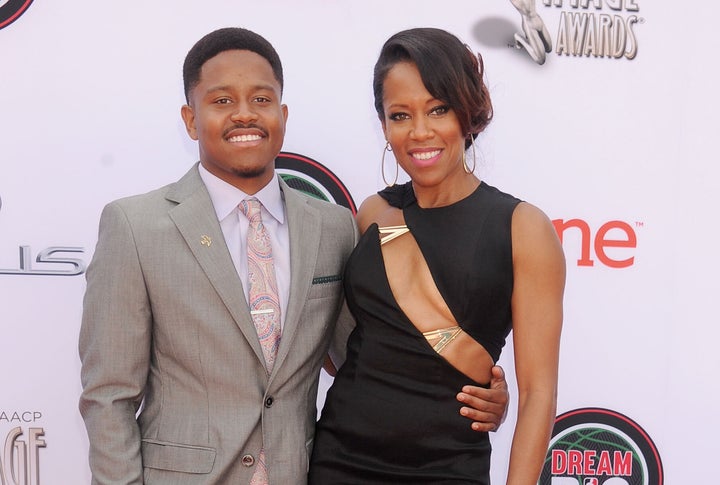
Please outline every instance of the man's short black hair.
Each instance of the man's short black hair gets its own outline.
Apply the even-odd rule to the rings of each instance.
[[[281,61],[275,49],[265,38],[254,32],[243,28],[229,27],[216,30],[204,36],[191,48],[186,57],[183,66],[183,73],[184,91],[186,102],[189,102],[190,92],[199,83],[202,66],[210,59],[223,52],[230,50],[245,50],[253,52],[265,58],[269,63],[280,86],[281,94],[283,89],[283,71]]]

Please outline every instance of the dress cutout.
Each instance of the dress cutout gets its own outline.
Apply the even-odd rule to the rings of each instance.
[[[406,316],[395,300],[385,270],[380,241],[380,229],[374,223],[364,233],[347,263],[344,280],[347,302],[358,324],[348,339],[347,361],[341,367],[327,396],[321,418],[317,426],[309,477],[309,485],[356,484],[489,484],[490,446],[487,434],[472,431],[469,420],[459,414],[460,404],[455,397],[464,384],[476,384],[446,361]],[[402,209],[406,224],[417,243],[438,289],[460,328],[483,346],[496,362],[511,326],[510,299],[513,285],[512,272],[511,217],[519,200],[483,183],[468,197],[449,206],[429,209],[419,208],[409,183],[389,188],[380,193],[391,205]]]
[[[430,271],[426,264],[422,264],[418,261],[413,269],[412,277],[401,281],[402,286],[410,287],[413,293],[412,306],[421,308],[413,308],[412,314],[420,314],[420,326],[417,320],[413,320],[407,309],[403,308],[396,295],[396,301],[406,316],[420,331],[435,351],[439,354],[463,331],[452,318],[448,318],[449,310],[434,284]],[[381,246],[385,246],[392,241],[410,232],[406,224],[394,226],[378,226]],[[419,253],[414,257],[422,261],[422,255],[417,244],[413,244],[414,238],[405,238],[407,244],[397,250],[406,253]],[[393,288],[391,275],[389,274],[392,270],[387,261],[393,258],[393,254],[386,254],[386,249],[382,248],[383,256],[388,280],[394,295],[398,288]],[[453,326],[440,328],[434,328],[432,323],[443,322],[455,324]],[[432,329],[423,331],[428,325]]]

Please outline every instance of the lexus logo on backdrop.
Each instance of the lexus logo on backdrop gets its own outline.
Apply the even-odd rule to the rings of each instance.
[[[50,246],[38,251],[35,262],[40,263],[40,267],[33,267],[33,263],[32,259],[33,251],[29,245],[21,245],[18,247],[19,255],[19,260],[16,268],[0,268],[0,275],[33,275],[56,276],[75,276],[83,274],[86,269],[86,265],[84,261],[80,259],[69,257],[68,254],[84,254],[84,247],[58,246]],[[0,196],[0,209],[2,209],[2,199]]]
[[[33,0],[0,0],[0,29],[5,28],[19,18],[29,7]]]

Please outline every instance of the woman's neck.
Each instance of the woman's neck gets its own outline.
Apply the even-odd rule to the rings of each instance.
[[[449,180],[444,183],[429,187],[424,187],[412,182],[413,189],[418,205],[422,208],[433,208],[447,206],[455,203],[467,197],[475,191],[480,184],[480,180],[472,174],[462,174],[465,175],[454,180]]]

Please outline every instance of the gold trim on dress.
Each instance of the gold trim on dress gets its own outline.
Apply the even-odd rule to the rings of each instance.
[[[423,335],[433,347],[433,350],[440,354],[441,354],[445,347],[451,343],[462,331],[461,326],[452,326],[454,327],[449,327],[426,332],[423,332]],[[438,340],[433,346],[432,341],[438,338]]]
[[[378,229],[381,236],[380,241],[381,245],[382,245],[410,231],[406,225],[402,225],[400,226],[393,226],[379,227]]]

